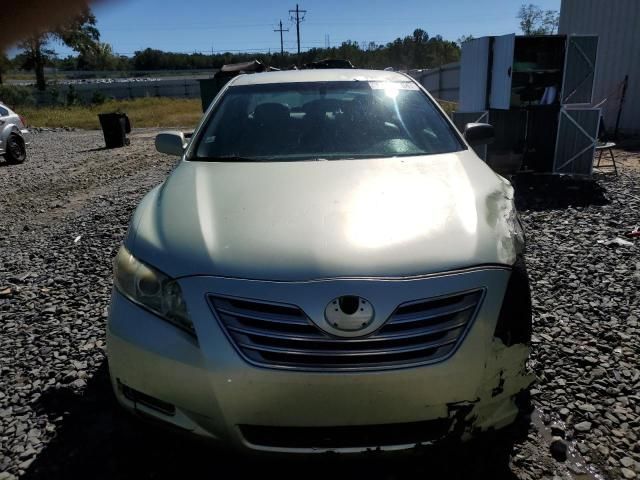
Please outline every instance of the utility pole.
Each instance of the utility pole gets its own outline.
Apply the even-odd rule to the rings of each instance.
[[[279,32],[280,34],[281,51],[281,55],[285,54],[284,53],[283,42],[283,33],[284,31],[288,32],[290,30],[288,29],[283,29],[282,25],[282,21],[280,19],[279,24],[279,29],[274,29],[274,32]]]
[[[296,22],[297,42],[297,52],[300,56],[300,24],[304,19],[304,17],[307,11],[305,10],[300,10],[297,3],[295,10],[288,10],[291,15],[291,19]],[[294,14],[295,12],[295,18]]]

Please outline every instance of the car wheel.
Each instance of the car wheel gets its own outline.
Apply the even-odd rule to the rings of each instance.
[[[6,148],[5,159],[10,163],[14,164],[18,164],[24,162],[26,158],[26,148],[23,139],[19,136],[15,134],[11,134],[8,139],[6,144]]]

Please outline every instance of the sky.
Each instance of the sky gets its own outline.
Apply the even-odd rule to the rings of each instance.
[[[294,52],[296,48],[295,24],[291,21],[289,10],[295,8],[294,0],[110,0],[93,4],[102,41],[110,43],[117,54],[129,55],[148,47],[174,52],[280,51],[280,34],[273,31],[282,19],[284,31],[284,49]],[[410,34],[417,28],[422,28],[431,36],[440,35],[446,39],[454,41],[464,35],[480,36],[505,34],[519,31],[517,12],[524,0],[299,0],[299,6],[306,11],[301,27],[301,48],[324,47],[328,42],[332,47],[346,41],[385,43]],[[560,0],[528,0],[544,9],[560,10]],[[63,56],[72,52],[59,45],[52,45],[58,54]]]

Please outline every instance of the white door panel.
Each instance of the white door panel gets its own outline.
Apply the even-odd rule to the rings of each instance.
[[[489,37],[484,37],[465,42],[462,46],[461,66],[460,75],[460,92],[459,107],[458,111],[463,112],[474,112],[486,110],[487,75],[489,52]]]
[[[491,80],[490,108],[499,109],[509,109],[511,101],[512,72],[515,41],[515,34],[506,35],[495,37],[493,45],[493,64]]]

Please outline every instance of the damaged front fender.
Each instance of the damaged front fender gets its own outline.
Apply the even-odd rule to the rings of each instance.
[[[487,223],[492,226],[496,236],[497,259],[502,263],[510,265],[514,264],[517,258],[523,254],[525,249],[525,238],[523,228],[516,209],[514,201],[514,190],[510,182],[502,177],[499,177],[502,183],[498,189],[486,197],[487,205]]]

